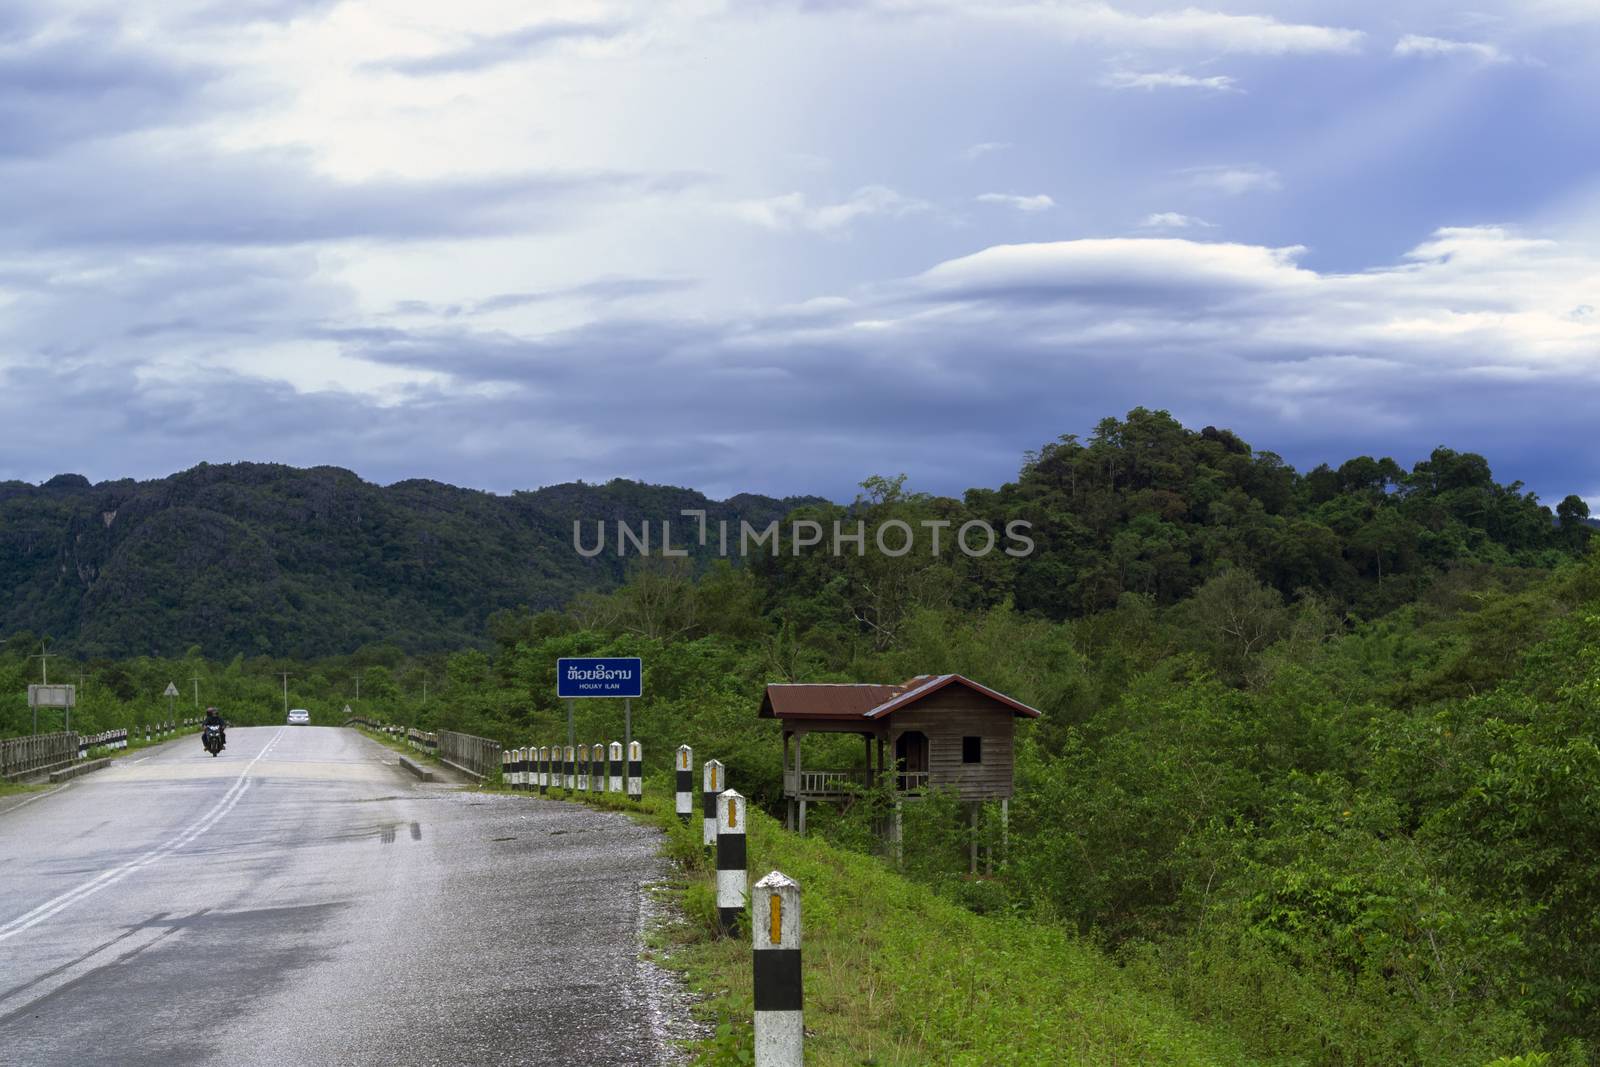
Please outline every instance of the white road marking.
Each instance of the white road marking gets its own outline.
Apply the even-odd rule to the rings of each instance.
[[[21,801],[0,811],[0,815],[12,812],[22,807],[54,794],[66,788],[71,783],[66,783],[55,788]]]
[[[217,804],[190,828],[154,849],[123,865],[103,872],[94,878],[38,906],[32,910],[0,926],[0,943],[19,934],[139,869],[154,863],[180,849],[202,834],[232,810],[248,787],[247,777],[256,764],[268,754],[285,732],[286,727],[280,727],[278,732],[247,765]]]

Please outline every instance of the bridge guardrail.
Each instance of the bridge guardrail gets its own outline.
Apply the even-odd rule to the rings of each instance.
[[[488,778],[500,769],[502,762],[502,746],[496,741],[472,735],[450,731],[437,731],[437,756],[446,763],[479,778]]]
[[[8,780],[45,773],[70,764],[78,757],[78,735],[71,732],[54,732],[0,741],[0,779]]]

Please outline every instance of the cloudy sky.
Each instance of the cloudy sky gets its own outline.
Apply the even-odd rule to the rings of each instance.
[[[1224,425],[1302,468],[1367,452],[1414,463],[1438,443],[1487,453],[1502,480],[1521,479],[1552,503],[1570,491],[1600,500],[1600,0],[1206,0],[1022,3],[1005,0],[538,0],[6,0],[0,7],[0,478],[160,476],[207,459],[344,465],[380,483],[421,476],[500,491],[620,475],[729,492],[819,493],[847,500],[864,475],[907,471],[918,488],[947,492],[1013,478],[1024,451],[1137,405],[1166,408],[1190,426]]]

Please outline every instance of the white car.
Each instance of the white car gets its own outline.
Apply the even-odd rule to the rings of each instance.
[[[305,709],[292,709],[288,712],[287,721],[288,725],[309,725],[311,720],[309,711]]]

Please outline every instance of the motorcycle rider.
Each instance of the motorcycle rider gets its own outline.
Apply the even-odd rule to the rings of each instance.
[[[207,707],[203,727],[217,726],[220,730],[219,738],[224,748],[226,744],[226,722],[221,716],[219,711],[215,706]]]

